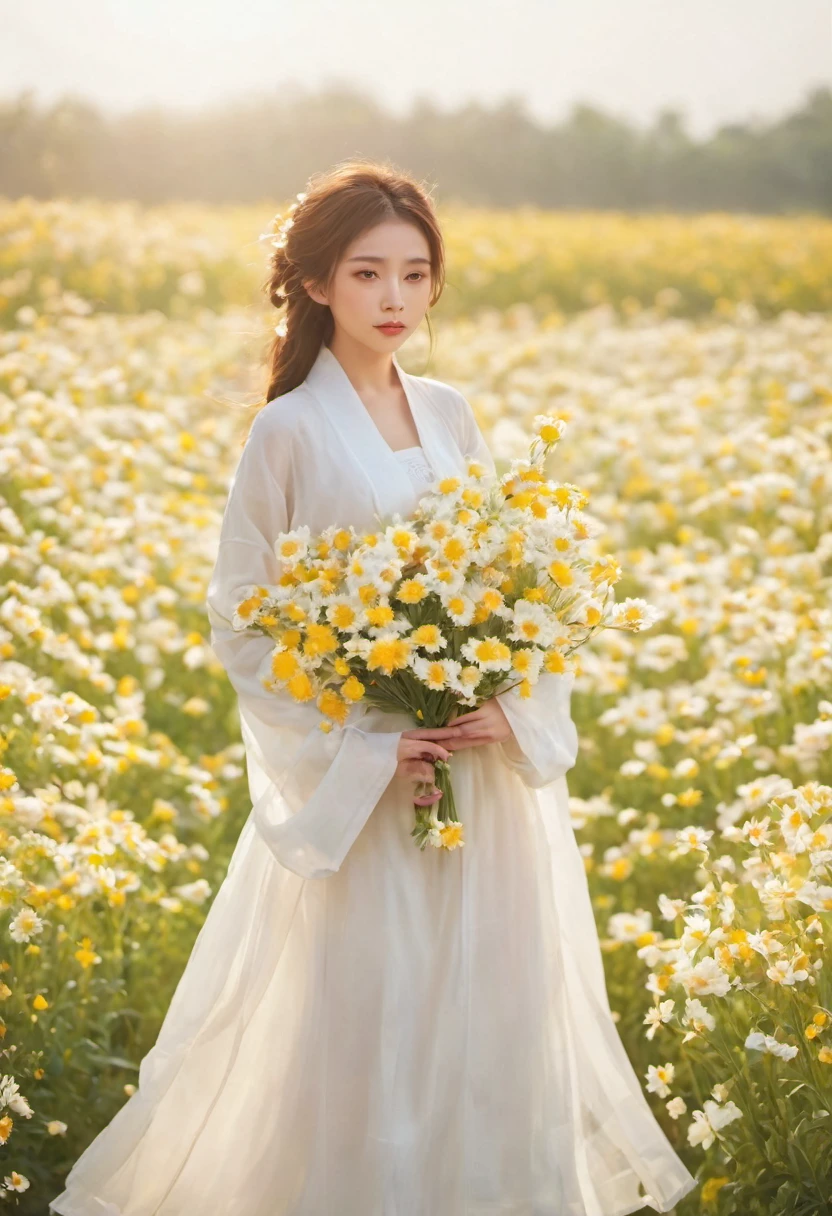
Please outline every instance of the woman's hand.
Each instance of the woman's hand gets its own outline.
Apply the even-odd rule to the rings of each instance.
[[[446,741],[451,752],[487,743],[503,742],[509,739],[513,732],[499,701],[494,697],[484,702],[478,709],[456,716],[450,725],[457,733]]]
[[[409,778],[415,782],[433,782],[435,774],[433,761],[437,759],[448,760],[452,752],[479,745],[507,740],[512,734],[511,727],[498,700],[492,697],[476,710],[460,715],[445,727],[409,729],[402,732],[397,753],[399,761],[395,775]],[[432,793],[413,797],[416,805],[429,806],[441,799],[441,791],[435,788]]]
[[[455,732],[453,727],[441,728],[416,728],[402,731],[397,751],[398,765],[394,775],[408,778],[416,782],[425,782],[433,784],[435,775],[434,764],[435,759],[449,760],[450,753],[446,746]],[[442,797],[442,792],[435,787],[432,793],[414,796],[414,804],[422,806],[431,806]]]

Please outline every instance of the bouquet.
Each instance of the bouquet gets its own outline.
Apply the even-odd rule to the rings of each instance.
[[[258,675],[265,688],[317,705],[323,730],[339,729],[357,702],[411,715],[415,726],[440,727],[449,724],[461,706],[474,710],[495,694],[512,688],[527,698],[542,671],[566,672],[570,654],[600,628],[642,629],[650,610],[640,599],[615,604],[612,590],[621,573],[614,558],[586,551],[594,531],[583,511],[589,496],[576,486],[547,481],[543,464],[566,428],[562,419],[537,414],[527,460],[516,460],[502,477],[472,460],[464,477],[446,477],[432,483],[409,518],[396,513],[371,534],[334,526],[313,537],[306,526],[279,535],[273,545],[280,571],[277,585],[243,587],[232,618],[232,628],[265,631],[276,643]],[[451,849],[463,844],[464,829],[455,805],[449,761],[436,760],[435,781],[443,796],[430,807],[415,804],[415,844]],[[416,784],[417,798],[431,791],[431,782]]]

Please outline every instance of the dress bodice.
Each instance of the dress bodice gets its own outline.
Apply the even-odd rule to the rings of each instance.
[[[421,494],[435,479],[435,474],[427,459],[422,446],[418,445],[398,450],[394,454],[406,470],[417,493]]]

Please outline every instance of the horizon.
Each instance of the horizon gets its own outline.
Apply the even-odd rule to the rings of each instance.
[[[353,86],[392,114],[402,117],[424,100],[445,112],[476,102],[490,108],[512,99],[521,100],[530,118],[546,126],[561,123],[576,105],[587,104],[636,126],[649,126],[663,109],[679,110],[691,137],[702,140],[727,123],[767,123],[800,106],[814,87],[832,85],[832,19],[826,0],[734,0],[729,11],[716,0],[669,7],[665,0],[630,0],[625,9],[613,0],[589,0],[578,10],[544,0],[519,0],[511,12],[512,55],[505,54],[506,15],[498,0],[480,2],[472,28],[470,4],[424,0],[417,10],[391,10],[379,0],[365,0],[349,9],[330,0],[306,0],[304,6],[253,0],[241,8],[220,0],[207,4],[183,0],[171,12],[158,0],[134,7],[126,0],[88,0],[80,23],[74,7],[43,0],[37,11],[20,9],[5,15],[0,64],[4,101],[28,91],[41,106],[72,96],[114,116],[156,106],[192,113],[297,87],[312,95],[333,87]],[[401,45],[405,44],[407,64],[401,65]]]

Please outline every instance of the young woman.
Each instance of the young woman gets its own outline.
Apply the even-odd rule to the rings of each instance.
[[[573,676],[546,673],[525,701],[510,689],[442,730],[414,729],[412,720],[356,705],[343,728],[322,733],[318,708],[264,689],[258,675],[274,644],[266,636],[232,631],[231,616],[241,586],[279,580],[273,542],[279,532],[342,525],[368,531],[396,511],[409,515],[433,478],[464,473],[470,458],[495,467],[467,400],[451,385],[403,372],[395,355],[443,289],[443,246],[431,200],[416,182],[388,167],[357,160],[313,180],[279,239],[272,259],[271,300],[287,312],[275,344],[267,402],[254,419],[231,486],[208,598],[212,645],[238,693],[253,807],[153,1048],[142,1061],[137,1091],[76,1163],[52,1209],[66,1216],[194,1216],[225,1211],[254,1216],[619,1216],[645,1208],[667,1211],[696,1184],[651,1113],[612,1020],[583,862],[571,828],[565,774],[575,763],[578,738],[569,708]],[[432,759],[451,756],[466,845],[453,850],[417,849],[411,836],[415,782],[432,779]]]

